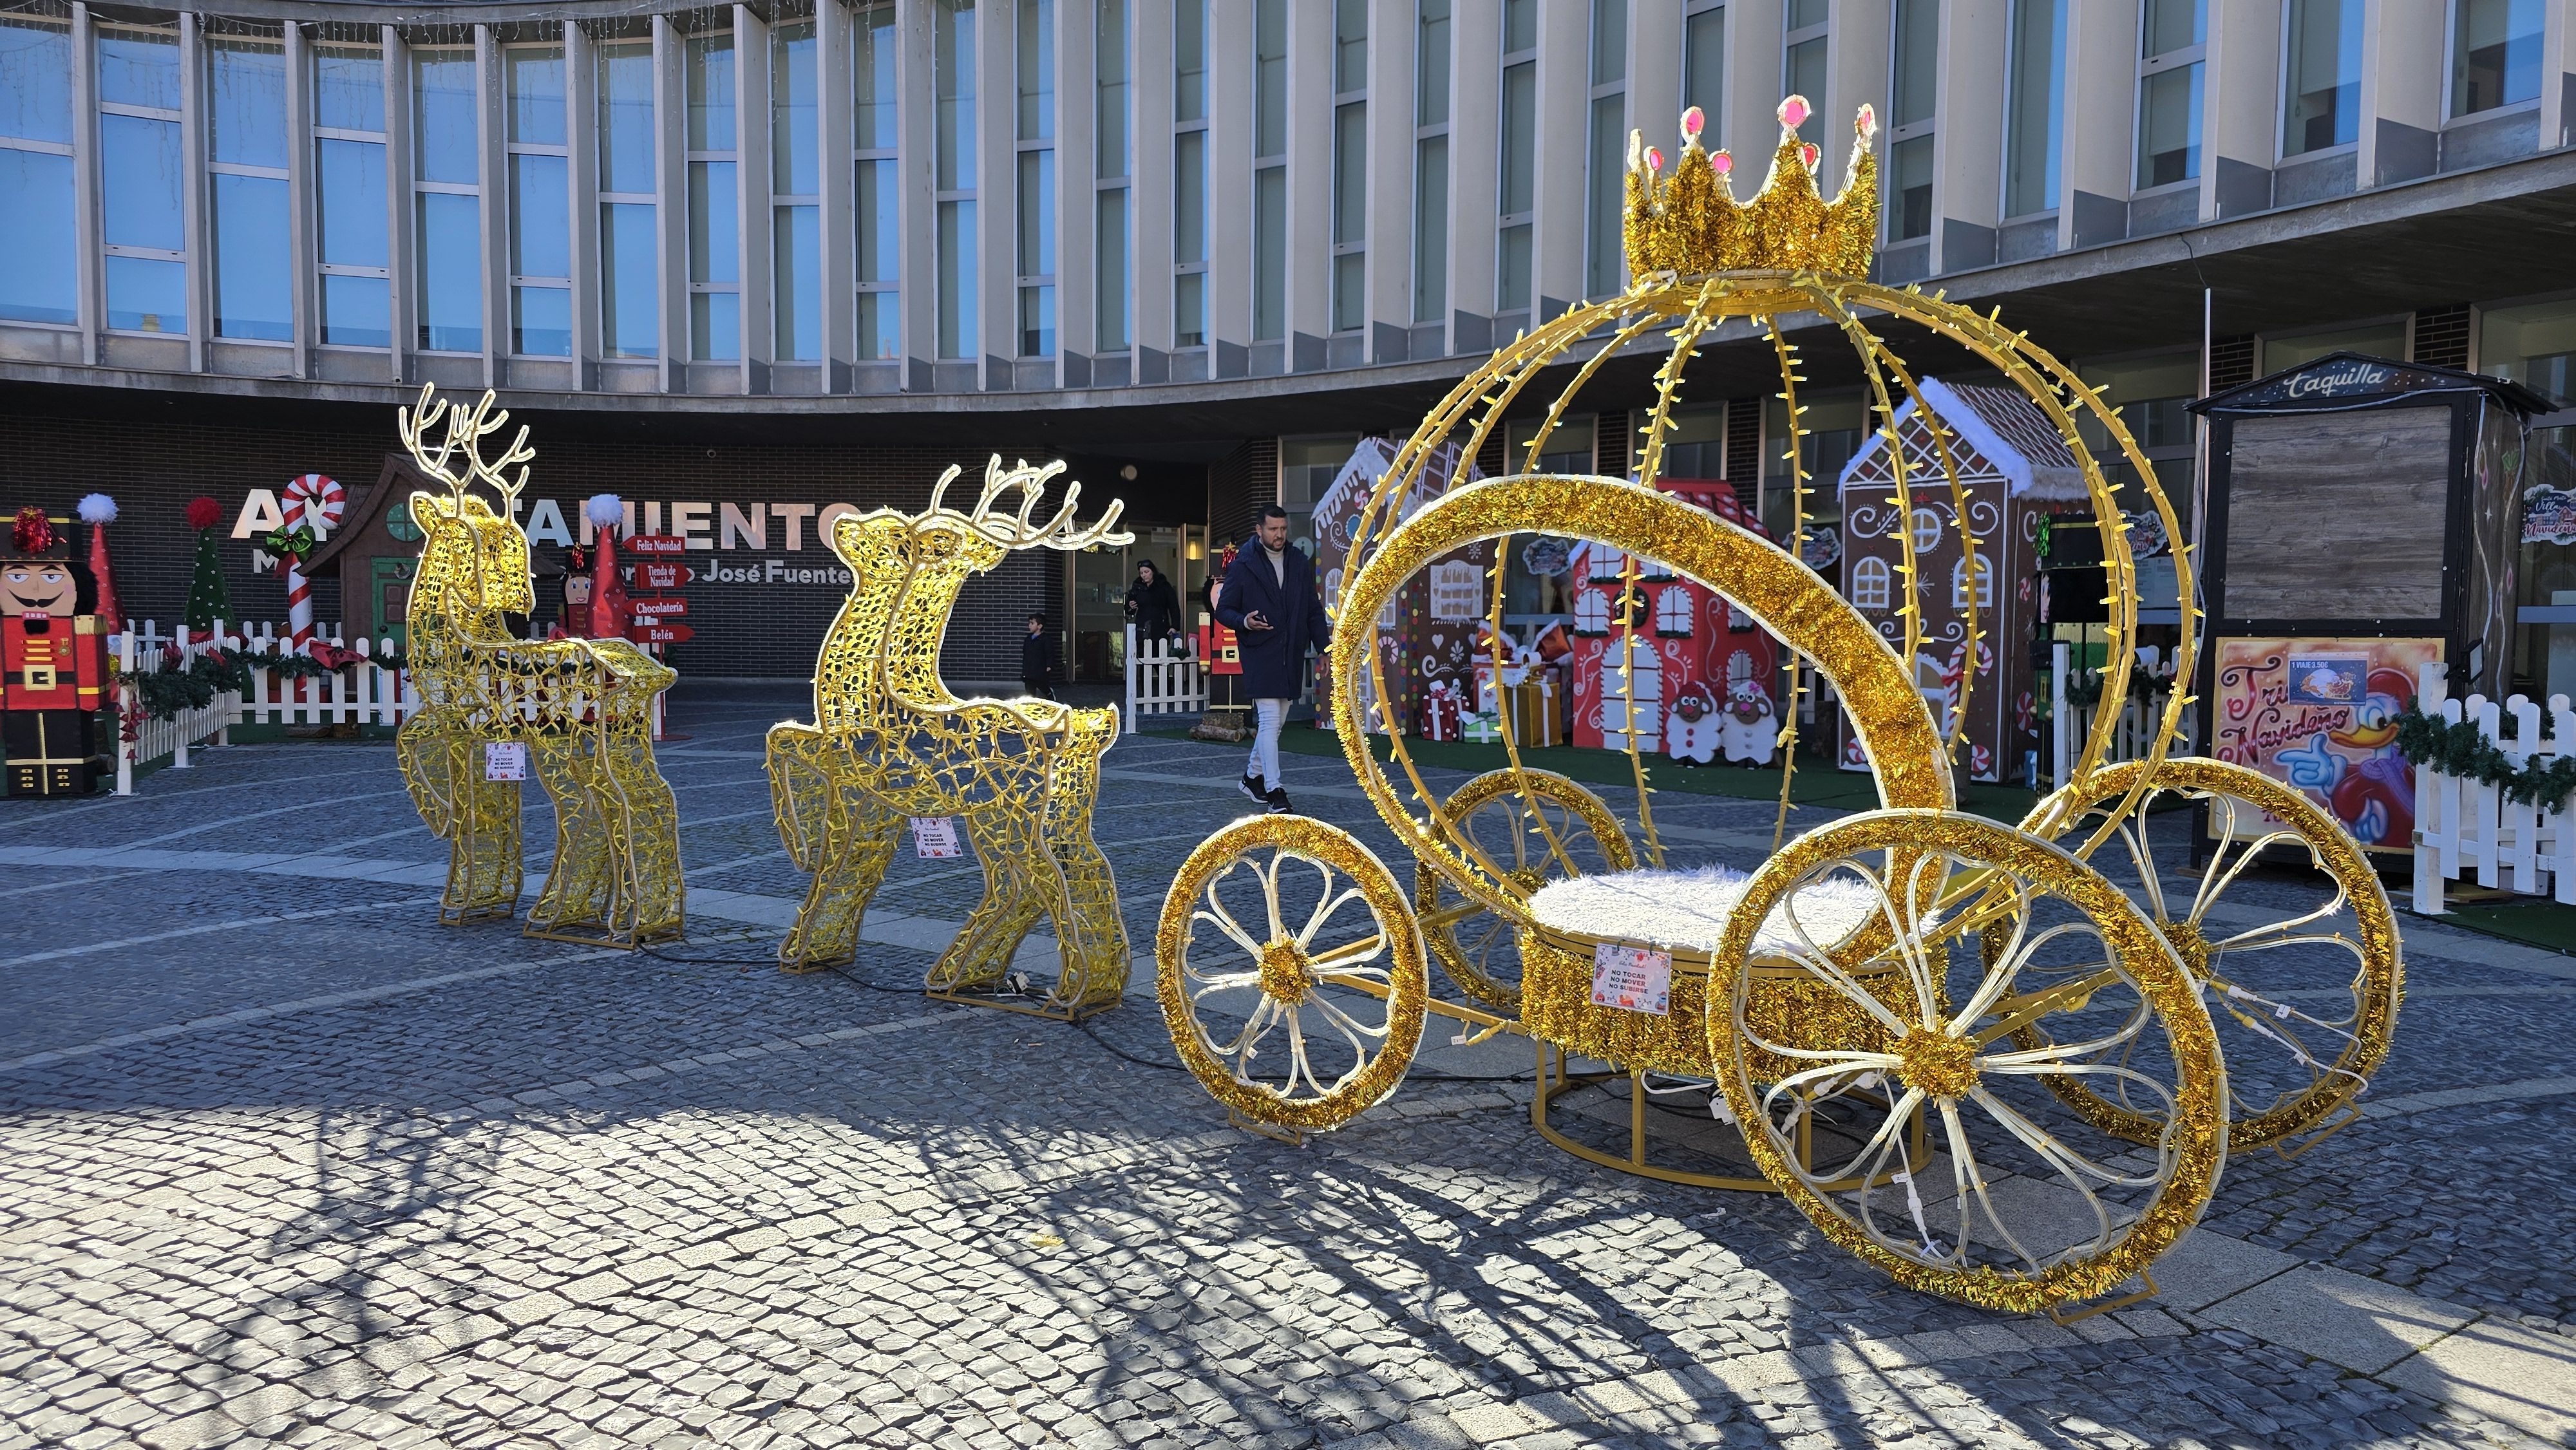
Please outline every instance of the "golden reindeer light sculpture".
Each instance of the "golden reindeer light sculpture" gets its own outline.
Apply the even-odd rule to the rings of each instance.
[[[853,592],[821,645],[814,680],[816,723],[784,722],[768,732],[767,759],[778,826],[790,856],[815,879],[779,956],[786,971],[814,971],[853,960],[865,910],[913,817],[961,816],[986,877],[984,897],[927,976],[934,997],[986,989],[1001,981],[1020,943],[1043,914],[1051,920],[1062,950],[1059,981],[1035,1014],[1069,1020],[1113,1005],[1124,991],[1129,955],[1111,869],[1089,833],[1100,758],[1119,732],[1116,708],[1077,709],[1043,699],[958,700],[941,683],[937,661],[952,606],[966,580],[1026,547],[1074,550],[1133,539],[1113,529],[1124,505],[1116,501],[1087,529],[1074,524],[1080,484],[1070,482],[1054,515],[1036,522],[1048,483],[1065,465],[1004,467],[996,455],[972,511],[943,507],[946,491],[962,470],[951,466],[917,516],[886,508],[835,520],[829,545],[854,573]],[[1009,1007],[989,996],[951,998]]]
[[[545,884],[527,919],[526,935],[636,947],[682,933],[683,891],[674,794],[658,773],[650,741],[652,700],[676,679],[676,673],[624,640],[521,640],[510,635],[504,616],[533,610],[528,538],[511,516],[534,453],[524,424],[499,457],[486,461],[482,443],[507,423],[489,390],[471,411],[452,406],[425,384],[416,407],[399,411],[398,434],[420,469],[447,491],[414,491],[409,509],[426,535],[407,614],[412,669],[423,704],[398,732],[398,758],[407,788],[424,820],[452,849],[439,917],[446,925],[513,914],[522,888],[520,777],[531,767],[555,804],[558,840]],[[471,491],[478,483],[492,491],[502,508]]]

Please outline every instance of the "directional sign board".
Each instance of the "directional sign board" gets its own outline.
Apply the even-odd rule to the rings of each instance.
[[[642,644],[664,645],[684,643],[693,637],[694,630],[684,623],[640,624],[629,630],[629,639]]]
[[[682,616],[688,612],[687,601],[675,597],[635,599],[630,601],[634,613],[639,617],[638,622],[646,622],[653,616]]]
[[[694,572],[684,564],[652,560],[636,563],[632,573],[633,587],[639,590],[668,590],[680,588],[692,581]]]
[[[635,535],[622,541],[621,547],[636,555],[679,555],[685,551],[685,540],[679,536],[666,534]]]

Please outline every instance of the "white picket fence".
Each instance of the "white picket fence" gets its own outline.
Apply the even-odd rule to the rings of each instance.
[[[2511,802],[2498,785],[2437,773],[2428,763],[2415,768],[2414,910],[2425,915],[2443,914],[2445,885],[2474,869],[2478,885],[2525,895],[2551,894],[2562,904],[2576,905],[2576,816],[2566,800],[2540,805]],[[2576,712],[2565,694],[2551,696],[2545,713],[2550,728],[2543,739],[2543,709],[2522,695],[2511,696],[2500,705],[2474,693],[2465,700],[2448,699],[2444,666],[2429,663],[2419,672],[2417,709],[2451,724],[2470,720],[2518,768],[2536,758],[2545,765],[2576,747]]]
[[[1140,639],[1136,625],[1126,625],[1126,707],[1123,717],[1126,732],[1137,732],[1145,715],[1201,714],[1207,706],[1204,667],[1194,654],[1190,636],[1183,635],[1181,643]]]
[[[371,661],[315,678],[299,679],[254,666],[247,692],[223,692],[208,706],[182,712],[171,720],[142,719],[134,742],[119,742],[116,793],[129,795],[135,770],[168,758],[173,768],[187,768],[189,748],[211,739],[221,745],[233,725],[334,725],[344,723],[397,725],[420,705],[407,671],[377,666]],[[168,650],[177,648],[184,666],[209,649],[244,650],[263,655],[280,648],[278,626],[270,623],[229,628],[220,620],[209,631],[193,631],[182,625],[167,633],[149,619],[109,639],[115,666],[120,672],[160,668]],[[346,642],[336,629],[327,634],[317,629],[317,640],[371,657],[392,647],[392,640]],[[130,690],[120,690],[120,719],[133,698]]]
[[[2090,733],[2102,703],[2098,700],[2090,706],[2069,700],[2066,690],[2072,674],[2070,645],[2062,640],[2052,645],[2051,692],[2051,726],[2055,787],[2066,785],[2075,757]],[[2170,679],[2162,679],[2142,697],[2134,693],[2124,696],[2107,761],[2138,760],[2150,754],[2172,686]],[[2159,649],[2150,646],[2138,648],[2132,675],[2159,676],[2163,667]],[[2178,744],[2171,754],[2190,754],[2187,742]]]

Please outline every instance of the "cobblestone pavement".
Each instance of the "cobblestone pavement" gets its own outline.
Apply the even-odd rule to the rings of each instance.
[[[385,746],[317,743],[217,748],[122,800],[0,806],[0,1154],[0,1444],[80,1446],[1292,1445],[2281,1446],[2566,1444],[2575,1422],[2576,963],[2407,918],[2411,1002],[2368,1114],[2298,1159],[2240,1158],[2150,1303],[2065,1327],[1909,1294],[1825,1243],[1782,1201],[1628,1178],[1551,1150],[1529,1130],[1527,1045],[1435,1049],[1392,1102],[1301,1148],[1242,1134],[1172,1061],[1141,956],[1130,1002],[1084,1029],[927,1001],[908,989],[981,888],[972,863],[899,861],[854,972],[787,978],[767,963],[804,883],[778,849],[758,754],[762,727],[803,707],[793,693],[703,690],[683,700],[661,760],[681,799],[693,929],[687,944],[647,956],[524,940],[513,922],[440,930],[431,909],[445,857],[411,813]],[[1111,752],[1098,824],[1141,947],[1180,855],[1240,809],[1234,751],[1132,736]],[[1750,866],[1769,842],[1768,806],[1672,792],[1655,811],[1695,852]],[[1406,867],[1337,759],[1290,756],[1290,790]],[[530,793],[531,854],[551,838],[543,796]]]

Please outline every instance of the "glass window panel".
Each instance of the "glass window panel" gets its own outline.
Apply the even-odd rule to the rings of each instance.
[[[282,341],[292,340],[289,184],[285,179],[216,174],[209,179],[214,237],[214,336],[229,338]]]
[[[864,283],[897,281],[898,242],[897,163],[889,160],[857,162],[856,198],[857,202],[857,281]]]
[[[1512,54],[1533,48],[1536,43],[1537,21],[1537,0],[1504,0],[1503,33],[1503,50],[1505,54]]]
[[[1785,53],[1784,84],[1787,93],[1808,97],[1812,101],[1826,94],[1828,79],[1828,40],[1823,36],[1789,47]],[[1808,118],[1797,129],[1803,141],[1821,145],[1823,137],[1823,113],[1821,103],[1817,103]]]
[[[1054,0],[1016,0],[1015,71],[1017,87],[1017,138],[1023,140],[1050,139],[1054,134]]]
[[[1896,144],[1890,151],[1887,212],[1890,241],[1900,241],[1929,236],[1931,229],[1934,162],[1934,137],[1925,134]]]
[[[1788,0],[1787,11],[1784,22],[1787,29],[1792,31],[1827,23],[1829,9],[1828,0]]]
[[[533,356],[570,356],[571,347],[571,293],[566,287],[523,286],[513,289],[513,352]]]
[[[1699,106],[1708,125],[1703,144],[1715,144],[1719,120],[1724,114],[1724,63],[1725,9],[1721,7],[1690,14],[1685,21],[1684,52],[1685,106]]]
[[[937,269],[940,289],[938,327],[939,355],[944,358],[971,358],[977,356],[976,225],[975,207],[972,201],[952,201],[939,204]]]
[[[0,268],[0,319],[68,324],[77,322],[77,246],[72,157],[0,148],[0,254],[8,257],[8,265]]]
[[[570,246],[568,227],[569,197],[566,157],[549,155],[514,154],[509,158],[511,174],[510,221],[511,265],[514,274],[531,277],[568,278]]]
[[[602,205],[601,252],[603,353],[612,358],[650,358],[658,356],[657,243],[653,204],[607,203]]]
[[[1206,66],[1207,0],[1174,0],[1175,122],[1206,120]]]
[[[285,60],[282,44],[218,37],[207,40],[209,157],[213,162],[280,169],[288,167]]]
[[[2481,370],[2528,385],[2566,407],[2576,398],[2576,303],[2563,301],[2489,310],[2479,314]]]
[[[2356,141],[2358,133],[2358,92],[2364,0],[2290,0],[2283,155],[2294,155]]]
[[[1592,0],[1590,83],[1595,86],[1617,83],[1625,77],[1626,19],[1627,0]]]
[[[1450,0],[1417,0],[1417,24],[1416,47],[1417,126],[1445,124],[1449,117],[1450,75]]]
[[[1415,185],[1413,321],[1442,322],[1446,310],[1447,204],[1448,138],[1430,137],[1418,142]]]
[[[818,361],[822,341],[819,209],[812,206],[776,207],[773,240],[775,355],[781,361]]]
[[[1366,89],[1368,0],[1335,0],[1335,48],[1334,69],[1336,94]]]
[[[472,50],[412,50],[416,118],[415,127],[416,177],[422,181],[471,185],[479,181],[476,114],[476,88]]]
[[[856,11],[853,56],[854,87],[856,95],[854,145],[860,149],[891,149],[897,145],[895,60],[899,49],[892,4],[863,5]]]
[[[2143,189],[2187,180],[2199,175],[2202,63],[2196,62],[2147,77],[2141,82],[2139,134],[2138,186]]]
[[[692,283],[731,283],[739,281],[739,218],[736,183],[736,162],[690,162],[689,167],[689,276]]]
[[[1501,183],[1501,214],[1512,215],[1528,212],[1533,206],[1536,93],[1536,62],[1524,62],[1504,69],[1502,90]]]
[[[1613,94],[1592,100],[1587,175],[1586,295],[1598,297],[1617,292],[1622,284],[1626,128],[1624,124],[1624,95]]]
[[[1017,275],[1026,276],[1051,275],[1055,269],[1055,153],[1051,150],[1018,152],[1017,228]]]
[[[1357,243],[1366,237],[1367,103],[1354,101],[1335,108],[1333,199],[1333,238],[1336,243]]]
[[[2150,58],[2204,43],[2206,31],[2206,0],[2145,0],[2142,30],[2142,56]]]
[[[1095,234],[1097,349],[1102,352],[1124,351],[1130,344],[1128,190],[1119,187],[1097,193]]]
[[[1354,331],[1364,326],[1366,317],[1365,278],[1365,253],[1344,253],[1333,258],[1333,315],[1332,326],[1335,331]]]
[[[736,120],[734,46],[731,33],[688,37],[684,49],[687,104],[686,145],[692,151],[733,151],[736,145]]]
[[[314,125],[326,129],[382,132],[385,128],[383,59],[377,46],[317,45],[313,52],[314,88]]]
[[[1096,92],[1096,177],[1104,179],[1129,175],[1129,111],[1126,0],[1099,0],[1095,42]]]
[[[2057,206],[2063,125],[2066,0],[2015,0],[2010,25],[2008,68],[2009,99],[2004,214],[2009,217],[2051,210]]]
[[[1196,130],[1178,133],[1175,137],[1174,212],[1174,259],[1177,264],[1192,264],[1207,261],[1207,210],[1206,131]]]
[[[975,145],[976,127],[976,17],[971,0],[935,0],[933,7],[933,74],[935,133],[935,189],[942,191],[968,191],[976,187]]]
[[[1201,347],[1206,345],[1206,277],[1203,271],[1176,275],[1174,285],[1174,347],[1179,348]]]
[[[99,117],[105,241],[109,244],[178,251],[185,245],[181,208],[181,140],[179,123],[121,115]]]
[[[381,144],[324,138],[317,141],[318,180],[316,200],[320,239],[320,260],[324,265],[387,266],[387,210],[385,148]]]
[[[419,193],[415,242],[420,294],[419,346],[428,350],[474,352],[482,349],[480,204],[478,197],[448,193]]]
[[[772,73],[771,77],[773,192],[783,195],[816,195],[820,189],[817,72],[819,50],[815,24],[809,21],[778,25],[772,31]]]
[[[1051,285],[1019,288],[1019,356],[1040,357],[1052,355],[1055,350],[1055,290]]]
[[[729,292],[694,292],[690,296],[692,355],[698,361],[732,362],[740,359],[739,293]]]
[[[1274,166],[1255,171],[1254,338],[1265,342],[1284,336],[1284,273],[1286,214],[1286,168]]]
[[[2453,51],[2452,115],[2466,115],[2537,98],[2540,90],[2544,8],[2541,0],[2456,0]]]
[[[67,24],[32,16],[0,16],[0,135],[69,145],[72,139],[72,53]]]
[[[508,107],[508,139],[513,142],[535,145],[565,145],[566,110],[564,50],[559,46],[511,46],[504,53]]]
[[[857,342],[860,357],[892,361],[898,356],[900,318],[899,293],[892,291],[862,292],[858,297]]]
[[[1500,310],[1511,311],[1527,309],[1530,299],[1532,227],[1524,223],[1502,229],[1498,241],[1497,305]]]
[[[326,345],[383,348],[391,347],[389,288],[386,279],[332,274],[321,277],[321,338]]]
[[[1935,112],[1939,13],[1938,0],[1896,0],[1894,45],[1893,124],[1903,126],[1932,120]]]
[[[1283,155],[1286,145],[1287,0],[1256,0],[1255,21],[1256,59],[1256,113],[1255,156]]]
[[[652,47],[649,42],[602,43],[596,50],[596,102],[598,110],[599,184],[602,192],[644,194],[655,192],[655,163]]]
[[[183,263],[111,255],[104,259],[107,296],[107,324],[111,329],[180,334],[187,332],[185,302],[185,269]]]
[[[96,41],[100,102],[174,110],[182,104],[176,31],[139,30],[100,28]]]

